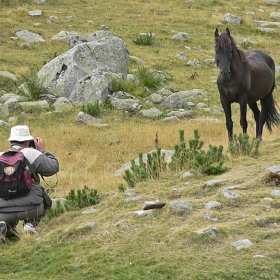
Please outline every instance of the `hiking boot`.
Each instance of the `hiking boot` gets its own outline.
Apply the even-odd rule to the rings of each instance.
[[[0,221],[0,243],[5,243],[6,241],[7,226],[5,222],[4,221]]]
[[[37,234],[37,232],[34,226],[30,223],[26,223],[25,225],[24,223],[24,232],[32,234]]]

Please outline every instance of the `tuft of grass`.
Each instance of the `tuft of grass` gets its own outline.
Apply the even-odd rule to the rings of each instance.
[[[162,72],[152,69],[147,68],[143,66],[140,66],[139,65],[137,74],[141,85],[142,87],[150,89],[159,89],[164,86],[165,76]]]
[[[22,74],[21,75],[23,79],[23,84],[22,86],[18,88],[20,94],[24,96],[31,97],[31,99],[35,100],[39,100],[40,96],[45,93],[45,92],[47,88],[43,85],[44,81],[38,77],[37,73],[39,68],[35,67],[31,69],[31,72],[29,76],[24,76],[26,75]]]
[[[142,34],[134,40],[132,40],[134,44],[139,45],[152,45],[154,41],[154,38],[152,33],[150,32],[151,33]]]
[[[94,104],[90,103],[88,103],[84,105],[82,105],[82,112],[84,112],[94,117],[99,117],[101,113],[101,109],[100,106],[99,101],[96,101]]]

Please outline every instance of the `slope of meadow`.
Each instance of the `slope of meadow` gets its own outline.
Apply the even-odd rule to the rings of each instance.
[[[187,180],[190,184],[179,178],[180,174],[168,171],[161,175],[159,179],[136,184],[135,190],[140,200],[128,203],[124,202],[127,197],[118,190],[118,183],[125,183],[121,176],[116,178],[113,173],[125,163],[137,157],[139,152],[147,153],[155,148],[155,138],[158,133],[158,145],[163,149],[172,149],[179,141],[179,130],[185,130],[186,143],[193,135],[194,128],[198,130],[206,148],[211,144],[218,146],[223,145],[226,154],[228,145],[223,115],[218,117],[220,124],[192,122],[186,119],[179,123],[163,123],[161,119],[152,120],[137,116],[131,117],[120,111],[102,109],[101,116],[108,127],[98,128],[77,123],[73,120],[81,108],[76,108],[68,112],[47,114],[39,110],[26,115],[18,114],[19,124],[28,124],[33,135],[42,137],[46,147],[58,157],[61,167],[58,177],[58,185],[51,194],[52,198],[65,197],[71,189],[82,189],[85,185],[92,189],[97,189],[101,200],[96,207],[97,213],[85,215],[78,211],[67,212],[38,226],[39,236],[24,235],[19,224],[18,230],[22,239],[1,246],[0,279],[156,279],[280,279],[279,260],[280,225],[279,212],[280,198],[271,196],[271,191],[279,188],[267,180],[265,167],[279,164],[279,130],[275,128],[272,134],[265,130],[257,158],[243,157],[231,158],[224,164],[230,169],[220,176],[209,176],[197,174]],[[267,52],[274,58],[276,65],[280,65],[279,42],[279,33],[265,33],[258,30],[252,20],[278,21],[269,15],[280,7],[266,5],[266,1],[236,1],[210,0],[191,3],[180,0],[169,0],[88,1],[47,0],[47,4],[36,4],[31,1],[1,0],[0,5],[1,44],[0,70],[14,73],[19,80],[16,87],[22,82],[21,75],[29,75],[32,68],[39,68],[54,57],[68,50],[69,46],[52,42],[50,39],[60,31],[77,31],[81,34],[90,34],[106,26],[113,35],[121,37],[126,44],[131,55],[143,58],[146,66],[165,72],[168,76],[168,86],[178,90],[201,88],[207,90],[210,107],[221,108],[216,82],[218,71],[215,65],[205,65],[202,60],[214,57],[214,31],[223,16],[229,12],[243,18],[245,23],[238,25],[228,25],[233,37],[253,39],[259,43],[254,48]],[[10,39],[16,31],[24,29],[41,34],[46,43],[32,44],[32,49],[20,48],[22,42]],[[167,202],[166,206],[153,217],[138,217],[129,212],[140,210],[144,201],[157,200]],[[183,215],[174,215],[168,206],[172,200],[189,200],[194,206],[193,211]],[[154,44],[150,46],[136,46],[133,42],[141,32],[152,32],[156,34]],[[225,199],[221,194],[222,188],[237,185],[241,198],[233,201]],[[7,149],[10,126],[1,126],[0,144],[1,150]],[[238,250],[230,245],[234,241],[249,239],[254,245],[250,248]],[[217,236],[214,240],[206,235],[199,236],[194,232],[204,228],[216,228]],[[233,105],[234,133],[240,133],[238,105]],[[172,36],[179,32],[187,32],[192,39],[183,42],[172,40]],[[1,91],[13,92],[16,86],[4,80],[0,80]],[[223,206],[218,209],[205,210],[204,205],[210,201],[220,201]],[[226,179],[224,186],[205,187],[206,183],[213,179]],[[43,11],[42,17],[32,18],[27,12],[39,9]],[[249,135],[254,137],[254,123],[249,111]],[[187,66],[187,62],[193,59],[201,60],[201,64],[195,68]],[[195,110],[195,118],[213,117]],[[188,60],[178,60],[175,55],[184,52]],[[171,191],[175,188],[179,190],[180,198],[174,198]],[[207,211],[218,220],[202,218]],[[46,179],[49,184],[54,185],[56,176]],[[46,23],[50,16],[56,16],[51,25]],[[197,79],[189,79],[195,71],[199,74]],[[275,90],[275,97],[280,105],[279,92]],[[95,226],[78,227],[95,222]],[[218,27],[221,32],[226,28]],[[270,197],[274,200],[263,200]],[[246,43],[243,47],[250,48]],[[131,73],[134,66],[130,65]]]

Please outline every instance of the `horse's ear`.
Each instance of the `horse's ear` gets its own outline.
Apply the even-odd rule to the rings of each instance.
[[[230,32],[229,28],[226,28],[226,32],[228,36],[230,36]]]
[[[219,35],[219,32],[217,28],[216,29],[214,35],[216,39]]]

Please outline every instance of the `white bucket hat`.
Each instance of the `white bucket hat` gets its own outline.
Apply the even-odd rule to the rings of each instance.
[[[16,141],[20,142],[32,140],[34,139],[34,137],[30,135],[29,129],[28,126],[24,125],[19,125],[11,128],[11,132],[10,136],[8,140],[11,141]]]

